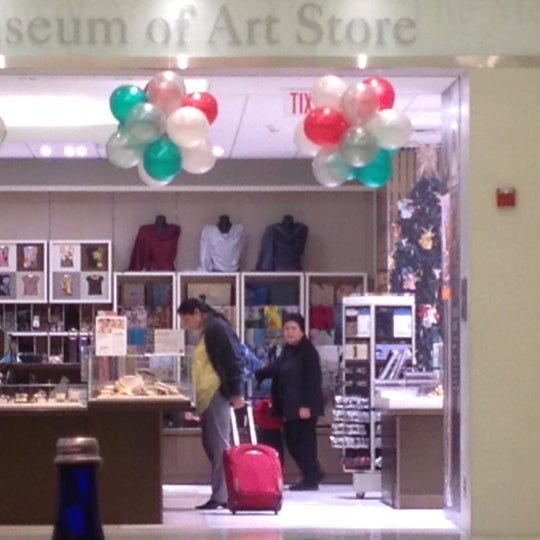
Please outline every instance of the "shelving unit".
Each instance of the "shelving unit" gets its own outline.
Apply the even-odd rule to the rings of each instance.
[[[94,320],[98,311],[111,309],[111,304],[21,304],[2,304],[0,306],[0,323],[4,336],[5,355],[11,349],[13,354],[21,353],[23,361],[37,362],[62,363],[79,362],[81,357],[81,348],[87,345],[91,340],[94,328]]]
[[[331,439],[334,447],[342,449],[343,468],[353,474],[353,485],[358,496],[362,497],[368,492],[381,492],[380,462],[381,458],[381,413],[375,407],[376,389],[386,380],[399,378],[406,366],[414,363],[414,296],[348,296],[343,299],[343,345],[342,394],[336,397]]]
[[[336,273],[324,272],[309,272],[305,274],[306,324],[310,338],[315,346],[322,345],[342,345],[342,299],[347,296],[365,294],[367,290],[367,273],[352,273],[340,272]]]
[[[204,296],[206,303],[219,312],[228,320],[238,334],[240,333],[240,273],[202,272],[182,272],[178,274],[178,304],[184,300],[193,297],[198,298]]]
[[[153,349],[154,339],[154,329],[171,329],[176,328],[175,308],[176,304],[176,274],[172,272],[114,272],[114,310],[120,315],[127,316],[128,348],[134,353],[143,353]]]
[[[282,333],[282,326],[283,316],[288,312],[294,312],[304,314],[305,307],[304,290],[304,274],[299,272],[282,273],[278,272],[247,272],[241,274],[242,310],[241,339],[262,359],[266,359],[272,354],[272,350],[281,347],[283,342]]]

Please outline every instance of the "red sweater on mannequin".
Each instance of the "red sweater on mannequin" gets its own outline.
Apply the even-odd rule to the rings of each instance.
[[[132,251],[129,267],[129,271],[171,271],[175,270],[175,262],[181,229],[178,225],[167,224],[164,216],[157,216],[154,224],[141,226],[138,232]]]

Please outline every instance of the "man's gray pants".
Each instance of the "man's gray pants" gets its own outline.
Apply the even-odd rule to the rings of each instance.
[[[225,479],[223,463],[223,452],[230,447],[231,422],[230,417],[230,404],[228,400],[223,397],[219,390],[214,395],[209,406],[201,415],[202,437],[203,448],[211,463],[211,484],[212,492],[211,499],[224,504],[227,500],[227,489]]]

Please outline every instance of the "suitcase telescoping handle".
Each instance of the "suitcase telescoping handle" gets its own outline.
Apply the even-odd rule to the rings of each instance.
[[[246,405],[246,413],[250,437],[251,444],[257,444],[257,438],[256,434],[254,421],[252,404],[249,401]],[[230,411],[232,430],[233,442],[234,446],[238,446],[240,442],[237,419],[236,413],[235,409],[231,405]]]

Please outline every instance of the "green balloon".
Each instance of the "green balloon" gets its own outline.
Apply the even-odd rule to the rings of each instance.
[[[168,137],[162,137],[147,145],[144,151],[143,160],[144,169],[151,177],[157,180],[170,180],[178,174],[182,165],[182,158],[181,153],[177,145],[171,141]]]
[[[355,168],[356,178],[363,184],[368,187],[376,189],[382,187],[388,183],[392,176],[392,161],[390,153],[384,149],[380,149],[376,156],[371,162],[364,166],[359,168]]]
[[[115,118],[120,122],[124,122],[129,112],[134,106],[147,100],[144,90],[134,85],[122,85],[113,91],[109,100],[110,109]]]

